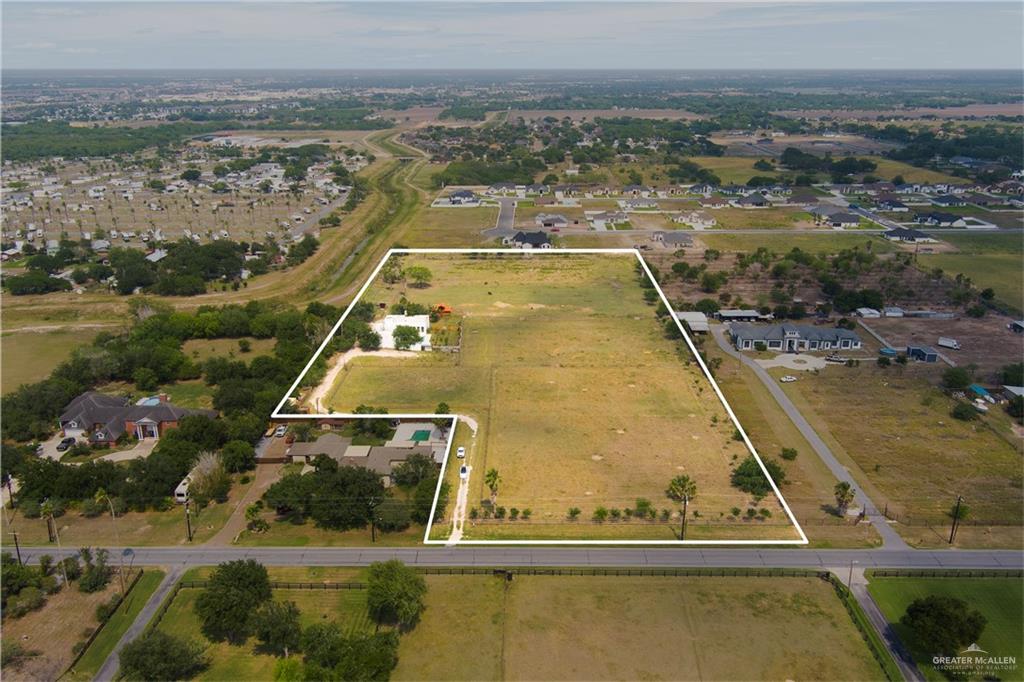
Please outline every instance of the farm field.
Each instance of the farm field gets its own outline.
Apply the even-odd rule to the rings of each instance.
[[[926,544],[945,543],[944,531],[948,531],[948,513],[959,494],[970,500],[970,522],[984,525],[986,521],[1009,525],[995,527],[991,532],[1019,545],[1024,512],[1019,449],[981,422],[966,423],[950,417],[953,401],[931,386],[936,369],[910,365],[903,371],[882,369],[866,363],[855,369],[857,376],[851,379],[849,373],[825,372],[816,375],[806,374],[797,382],[783,385],[786,392],[830,448],[856,472],[856,478],[866,485],[876,504],[887,504],[890,513],[902,522],[895,527],[913,534],[929,529],[919,540]]]
[[[1020,578],[935,578],[871,577],[868,590],[901,639],[906,644],[926,679],[940,682],[948,679],[942,672],[935,669],[931,662],[937,652],[925,651],[915,640],[913,633],[898,622],[909,604],[916,599],[932,595],[953,597],[967,602],[968,606],[981,612],[987,618],[987,623],[977,644],[991,656],[1001,657],[1008,656],[1016,657],[1018,667],[1024,659],[1024,630],[1020,605],[1024,599]],[[996,673],[999,679],[1020,679],[1021,667],[1011,670],[1003,670]]]
[[[33,383],[45,379],[56,366],[69,358],[74,349],[91,343],[93,331],[54,331],[52,332],[32,332],[6,333],[1,336],[3,348],[0,370],[0,393],[7,394],[23,384]]]
[[[678,507],[664,493],[670,479],[684,472],[697,481],[699,492],[692,504],[688,539],[799,539],[774,495],[757,500],[730,485],[730,472],[748,454],[744,444],[733,439],[735,428],[705,378],[682,345],[667,339],[651,305],[645,302],[632,254],[477,257],[445,255],[403,255],[401,266],[424,265],[434,274],[427,289],[375,281],[361,300],[392,305],[402,297],[425,305],[448,304],[463,320],[463,348],[459,354],[425,353],[413,358],[358,357],[343,370],[324,401],[331,411],[349,412],[362,403],[388,409],[391,413],[430,413],[441,400],[479,423],[470,479],[469,507],[482,517],[466,527],[466,538],[594,538],[676,540]],[[483,519],[491,503],[483,473],[493,467],[501,476],[496,506],[532,511],[529,521]],[[608,519],[608,523],[590,521],[599,508],[619,511],[633,508],[641,497],[657,512],[668,510],[672,520]],[[762,515],[758,521],[735,518],[749,507]],[[443,536],[450,519],[434,524],[433,534]],[[569,508],[581,509],[578,520],[567,520]]]
[[[43,607],[19,618],[5,617],[3,621],[3,642],[5,646],[16,643],[21,645],[26,651],[35,651],[40,655],[30,657],[15,667],[5,663],[4,676],[19,680],[56,680],[62,676],[74,659],[73,647],[77,642],[85,640],[99,624],[95,616],[96,607],[111,600],[120,591],[120,582],[115,574],[104,590],[92,593],[82,593],[75,584],[46,597]],[[140,583],[137,588],[145,587]]]

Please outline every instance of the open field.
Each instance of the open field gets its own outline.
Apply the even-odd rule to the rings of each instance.
[[[516,575],[511,582],[491,575],[427,575],[426,609],[416,627],[401,636],[394,679],[498,680],[503,679],[596,680],[607,679],[879,679],[882,674],[829,584],[817,578],[536,576]],[[338,620],[350,631],[366,631],[373,626],[367,617],[364,590],[274,590],[274,598],[296,601],[305,625],[322,620]],[[270,680],[275,658],[257,651],[253,639],[240,646],[214,643],[207,648],[212,662],[199,679]],[[200,590],[185,588],[179,592],[158,628],[204,642],[192,607]],[[271,580],[357,580],[359,575],[335,569],[271,569]],[[204,576],[205,572],[190,572],[186,580]],[[742,646],[745,656],[728,655]],[[828,658],[814,654],[828,648]]]
[[[165,575],[163,571],[158,569],[146,569],[141,577],[89,647],[78,662],[63,679],[88,681],[93,679],[108,656],[129,626],[133,623],[147,601],[159,585]]]
[[[45,379],[57,365],[69,358],[73,349],[90,344],[92,336],[89,331],[57,331],[45,332],[6,333],[0,336],[2,365],[0,369],[0,393],[6,394],[23,384],[31,383]]]
[[[808,235],[776,234],[715,234],[704,232],[694,237],[708,248],[714,248],[722,251],[747,252],[763,247],[782,254],[796,247],[811,253],[836,253],[842,250],[857,247],[864,248],[869,242],[874,253],[887,253],[897,250],[892,244],[882,239],[861,234],[849,233],[840,233],[831,231]]]
[[[871,173],[887,181],[891,181],[895,176],[902,175],[906,183],[963,183],[963,179],[941,172],[919,167],[903,162],[876,156],[862,157],[876,164],[877,168]]]
[[[403,256],[403,267],[421,263],[433,272],[433,284],[424,289],[374,282],[362,300],[392,304],[403,295],[421,304],[447,303],[464,319],[464,346],[459,354],[426,353],[414,358],[359,357],[344,369],[325,401],[332,411],[348,412],[361,403],[386,408],[392,413],[431,413],[440,400],[480,423],[470,485],[470,508],[490,506],[482,474],[493,467],[501,474],[497,506],[532,510],[530,521],[479,520],[467,530],[467,538],[524,537],[636,537],[673,541],[678,521],[625,520],[600,524],[589,521],[597,508],[626,509],[645,497],[656,510],[677,508],[663,493],[670,478],[684,472],[697,481],[699,492],[690,510],[698,513],[688,526],[694,538],[796,539],[796,534],[773,495],[759,502],[729,485],[730,470],[748,454],[743,444],[733,439],[734,427],[696,364],[687,363],[688,352],[666,339],[652,307],[644,301],[631,255],[553,255],[480,258],[447,255]],[[757,522],[734,519],[732,509],[765,508],[772,515]],[[566,521],[567,511],[574,506],[582,510],[578,521]]]
[[[1024,658],[1024,628],[1022,624],[1022,581],[1018,578],[935,578],[871,577],[868,587],[869,591],[901,639],[908,647],[926,678],[937,682],[949,679],[933,667],[931,660],[938,652],[926,651],[916,642],[913,633],[898,622],[909,604],[916,599],[932,595],[953,597],[967,602],[969,608],[979,610],[988,621],[977,644],[992,657],[1016,657],[1017,667],[996,672],[992,679],[1020,679]],[[972,675],[970,679],[982,679],[981,675]]]
[[[918,264],[926,269],[941,268],[949,277],[961,273],[971,278],[978,288],[992,287],[999,299],[1019,311],[1024,309],[1024,277],[1021,270],[1021,260],[1024,256],[1024,241],[1019,233],[997,233],[993,234],[943,234],[942,239],[956,247],[960,253],[922,254],[918,256]]]
[[[624,679],[664,680],[679,679],[880,679],[881,673],[830,585],[816,578],[562,577],[517,575],[509,584],[490,576],[428,576],[427,608],[416,630],[403,638],[394,679],[510,679],[585,680]],[[453,622],[473,637],[453,637]],[[827,658],[817,654],[828,649]]]
[[[73,509],[57,519],[58,531],[63,548],[86,546],[165,546],[186,544],[186,525],[182,506],[175,505],[170,511],[127,512],[116,520],[116,531],[109,514],[87,519]],[[193,544],[199,544],[211,538],[225,523],[250,484],[240,484],[237,475],[227,502],[210,504],[197,515],[192,516]],[[27,519],[16,513],[4,515],[2,530],[6,534],[13,528],[17,531],[22,545],[57,546],[49,542],[45,521],[41,519]]]
[[[96,607],[111,600],[120,591],[120,582],[115,574],[104,590],[92,593],[82,593],[75,584],[47,597],[44,606],[19,618],[4,617],[2,631],[4,644],[18,643],[26,650],[40,652],[38,656],[31,657],[16,667],[9,667],[5,664],[4,676],[21,681],[46,682],[60,678],[74,658],[73,646],[78,642],[86,639],[99,624],[95,616]],[[135,587],[145,587],[141,583]]]
[[[797,206],[780,206],[760,209],[748,209],[728,207],[709,212],[716,219],[717,223],[711,230],[720,229],[812,229],[822,229],[814,223],[810,215]]]
[[[461,247],[473,247],[484,243],[488,239],[480,232],[494,227],[498,214],[498,207],[474,207],[472,208],[419,208],[411,219],[402,238],[402,243],[411,247],[436,248]]]
[[[847,464],[878,505],[887,505],[890,513],[904,523],[937,527],[932,544],[943,542],[942,529],[948,530],[948,513],[959,493],[969,500],[971,522],[1010,524],[993,530],[1019,543],[1024,511],[1019,444],[1015,447],[981,421],[970,423],[957,420],[949,415],[953,402],[932,386],[940,369],[913,364],[902,371],[896,368],[881,369],[867,362],[849,372],[805,373],[798,382],[783,385],[785,391],[837,456]]]
[[[720,179],[722,184],[736,184],[745,185],[753,176],[772,177],[779,177],[780,171],[759,171],[753,168],[753,164],[757,162],[758,158],[751,156],[697,156],[689,160],[715,173]]]
[[[645,119],[694,120],[704,117],[681,109],[634,109],[616,108],[614,109],[539,109],[523,110],[514,109],[509,112],[508,119],[513,122],[520,117],[529,120],[541,119],[551,117],[559,119],[570,118],[575,121],[587,120],[592,121],[598,118],[612,118],[625,117]]]

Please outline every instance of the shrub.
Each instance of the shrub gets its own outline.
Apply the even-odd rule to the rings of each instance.
[[[122,677],[131,680],[177,680],[188,679],[206,665],[202,647],[197,643],[167,634],[159,630],[152,630],[124,646],[119,658]]]
[[[514,521],[518,519],[520,511],[517,507],[512,507],[509,511],[510,520]]]
[[[82,575],[82,569],[77,557],[72,556],[66,558],[60,563],[62,567],[61,570],[62,574],[67,576],[67,581],[75,581]]]
[[[109,601],[99,604],[95,610],[95,616],[97,621],[102,624],[106,622],[115,612],[120,600],[119,595],[114,595]]]
[[[6,611],[11,617],[19,618],[32,611],[42,607],[45,601],[42,591],[39,588],[30,586],[23,589],[15,596],[8,599]]]
[[[737,507],[733,507],[730,511],[731,515],[738,518],[741,514],[742,513],[741,509]]]
[[[959,420],[966,421],[973,421],[979,419],[979,413],[971,404],[963,402],[957,402],[951,411],[951,416]]]
[[[761,498],[771,492],[771,487],[761,468],[752,455],[748,455],[733,471],[731,475],[731,482],[733,486],[756,497]],[[786,480],[785,471],[779,463],[766,458],[763,463],[777,485],[781,486]]]
[[[570,520],[577,520],[580,514],[581,514],[581,510],[577,507],[571,507],[568,511],[567,515]]]
[[[755,517],[757,513],[756,509],[752,508],[748,508],[746,511],[746,516],[748,519],[752,519]]]
[[[798,454],[796,449],[792,448],[787,448],[783,447],[781,451],[780,456],[783,460],[792,461],[796,459]]]
[[[528,520],[532,514],[532,510],[528,508],[522,510],[521,514],[521,518],[524,520]]]
[[[94,555],[88,548],[84,548],[79,552],[85,566],[84,570],[78,581],[78,589],[84,593],[92,593],[104,590],[111,578],[112,570],[107,564],[108,551],[104,549],[97,549]]]
[[[506,516],[506,512],[507,512],[506,508],[502,506],[497,506],[494,511],[494,517],[498,519],[502,519]]]
[[[599,523],[603,523],[608,517],[609,513],[607,509],[603,506],[599,506],[593,513],[593,520]]]

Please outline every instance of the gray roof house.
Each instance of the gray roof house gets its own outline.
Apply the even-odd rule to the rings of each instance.
[[[769,350],[778,350],[784,352],[843,349],[859,349],[862,345],[861,339],[855,332],[844,329],[792,324],[758,325],[739,323],[733,323],[730,327],[730,334],[738,350],[754,350],[756,344],[763,344]]]
[[[543,231],[532,232],[522,232],[520,231],[511,236],[503,238],[503,243],[521,248],[552,248],[550,237]]]
[[[183,417],[191,415],[217,416],[217,412],[212,410],[191,409],[179,407],[170,403],[166,395],[144,398],[133,404],[127,398],[112,396],[90,391],[79,396],[66,406],[58,421],[64,436],[79,437],[88,433],[89,442],[100,444],[112,444],[125,434],[141,439],[148,438],[160,438],[168,428],[174,428]]]
[[[309,464],[319,455],[324,455],[335,461],[341,466],[357,466],[369,469],[384,478],[385,485],[390,485],[390,475],[394,467],[404,462],[413,454],[420,454],[431,458],[436,462],[435,448],[428,445],[416,445],[411,447],[399,446],[360,446],[352,445],[352,439],[328,432],[312,442],[298,442],[293,444],[287,453],[293,463],[304,463]]]

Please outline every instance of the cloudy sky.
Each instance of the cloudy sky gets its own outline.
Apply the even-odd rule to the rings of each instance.
[[[3,68],[636,68],[688,69],[843,68],[1022,68],[1023,2],[795,2],[787,3],[557,2],[366,2],[362,3],[190,2],[20,2],[2,1]]]

